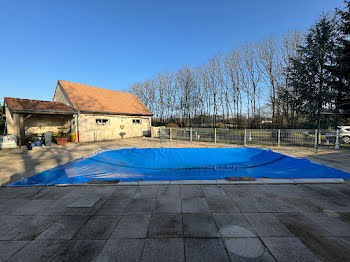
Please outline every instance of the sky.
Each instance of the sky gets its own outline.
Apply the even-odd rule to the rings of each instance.
[[[320,15],[343,6],[343,0],[226,0],[173,0],[115,1],[99,0],[26,0],[22,1],[12,0],[0,0],[0,104],[5,96],[12,97],[45,100],[52,100],[58,79],[121,91],[126,89],[129,84],[147,79],[164,70],[175,71],[185,65],[195,65],[203,63],[217,52],[226,52],[243,43],[262,39],[272,34],[278,36],[288,31],[297,30],[304,31],[317,20]]]

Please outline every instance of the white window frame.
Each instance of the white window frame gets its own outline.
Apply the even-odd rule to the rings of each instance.
[[[141,124],[142,122],[142,120],[140,119],[132,119],[132,124]]]
[[[96,118],[95,121],[96,125],[109,125],[110,123],[110,119],[104,118]]]

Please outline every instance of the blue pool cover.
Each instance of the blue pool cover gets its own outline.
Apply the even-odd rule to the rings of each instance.
[[[66,184],[87,183],[91,180],[108,180],[133,181],[188,180],[200,180],[223,179],[227,177],[237,177],[248,176],[256,178],[286,178],[290,179],[303,178],[350,178],[350,174],[330,167],[313,163],[305,159],[298,159],[268,150],[253,148],[147,148],[143,149],[131,148],[129,149],[109,150],[87,158],[82,158],[37,174],[12,184],[9,186],[20,186]]]

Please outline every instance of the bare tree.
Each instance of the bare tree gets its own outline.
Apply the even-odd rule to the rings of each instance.
[[[262,40],[258,46],[258,50],[260,70],[269,89],[271,106],[272,112],[272,116],[273,120],[278,122],[279,112],[277,96],[278,90],[281,85],[281,81],[283,72],[279,42],[275,36],[271,36],[263,40]]]
[[[242,66],[241,57],[239,50],[233,50],[225,56],[224,63],[227,82],[227,86],[231,95],[226,99],[230,100],[228,102],[232,100],[233,104],[232,108],[233,106],[232,112],[232,116],[236,116],[236,121],[235,125],[238,129],[238,122],[240,111],[239,111],[241,99],[241,90],[242,86],[241,79]]]
[[[257,43],[248,43],[232,50],[226,54],[216,54],[203,64],[195,67],[184,66],[174,73],[166,71],[142,82],[138,82],[129,86],[129,91],[137,95],[154,113],[154,119],[163,124],[173,121],[185,126],[192,126],[194,122],[198,125],[210,125],[214,127],[220,122],[234,122],[236,128],[242,128],[243,122],[249,127],[257,127],[259,118],[268,116],[267,106],[269,106],[274,121],[281,124],[283,119],[289,119],[297,116],[297,111],[288,101],[289,92],[288,77],[283,70],[288,64],[290,57],[295,56],[297,47],[301,41],[301,34],[297,32],[287,33],[281,40],[271,36]],[[281,93],[288,94],[286,98]]]
[[[242,54],[242,59],[243,63],[241,77],[243,87],[245,92],[247,96],[247,105],[248,123],[249,121],[249,115],[250,117],[249,111],[254,118],[257,114],[257,94],[259,94],[259,84],[261,77],[260,72],[258,66],[258,62],[257,45],[254,43],[250,43],[244,45],[241,50]]]

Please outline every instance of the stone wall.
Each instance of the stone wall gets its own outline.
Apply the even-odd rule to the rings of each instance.
[[[151,117],[143,116],[129,116],[113,115],[91,114],[80,114],[78,122],[79,126],[79,142],[89,142],[111,140],[121,139],[122,137],[120,133],[125,132],[124,138],[138,137],[150,135],[151,121]],[[95,120],[101,120],[102,119],[103,121],[107,120],[106,124],[97,124]],[[140,123],[136,123],[132,120],[140,120]]]
[[[68,106],[72,107],[71,103],[70,102],[65,95],[64,91],[63,91],[61,86],[58,84],[57,84],[53,100],[53,102],[60,102]]]
[[[56,133],[59,131],[59,128],[63,128],[67,131],[71,130],[70,129],[70,122],[73,118],[73,116],[61,115],[50,115],[34,114],[29,117],[24,119],[25,133],[28,134],[40,134],[49,131]]]

